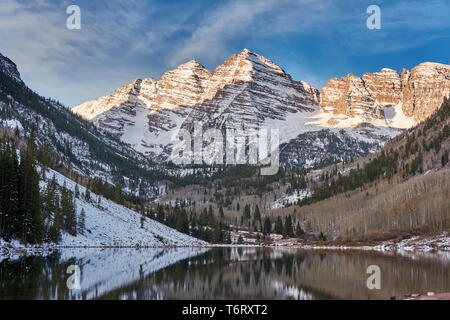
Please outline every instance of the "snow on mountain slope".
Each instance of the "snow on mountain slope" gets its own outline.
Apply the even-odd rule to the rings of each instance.
[[[377,150],[389,139],[429,116],[439,106],[444,96],[450,94],[450,66],[434,63],[423,63],[409,71],[404,69],[401,76],[395,70],[384,68],[380,72],[368,73],[359,77],[350,74],[342,79],[330,79],[320,92],[304,81],[294,81],[291,76],[269,59],[245,49],[240,53],[232,56],[211,72],[193,60],[165,73],[158,82],[152,79],[136,80],[129,85],[119,88],[113,96],[103,97],[76,107],[72,111],[91,121],[100,129],[114,134],[140,152],[160,163],[171,159],[170,155],[178,133],[181,128],[193,133],[195,123],[202,123],[203,132],[210,128],[218,129],[225,133],[227,129],[245,130],[254,129],[278,129],[280,133],[280,143],[292,143],[302,152],[310,153],[309,144],[297,143],[305,139],[303,134],[329,129],[329,133],[340,139],[342,143],[349,141],[350,145],[361,143],[378,144]],[[337,149],[334,153],[326,155],[327,159],[344,157]],[[147,82],[152,85],[141,86],[139,82]],[[363,150],[375,150],[366,145]]]
[[[279,128],[282,132],[282,140],[287,141],[304,131],[295,128],[306,118],[319,110],[319,92],[307,83],[295,81],[272,61],[245,49],[240,54],[232,56],[212,72],[208,71],[200,64],[193,60],[179,66],[175,69],[164,73],[157,82],[152,79],[136,80],[130,84],[120,88],[111,96],[102,97],[96,100],[87,102],[72,109],[73,112],[91,121],[101,129],[116,135],[139,151],[148,155],[153,159],[168,160],[178,129],[183,128],[192,132],[194,123],[202,122],[204,129],[215,128],[223,130],[227,128],[242,129]],[[154,84],[149,91],[148,86],[139,84],[145,81],[150,81]],[[143,94],[145,88],[150,94]]]
[[[173,246],[205,246],[207,243],[179,232],[147,217],[143,229],[140,224],[141,214],[117,204],[114,202],[99,196],[92,194],[93,201],[89,202],[79,198],[75,200],[77,215],[84,209],[86,216],[85,224],[87,229],[83,235],[79,234],[75,237],[64,232],[62,242],[57,246],[87,246],[91,247],[102,246],[143,246],[150,247]],[[49,180],[55,175],[57,183],[61,186],[66,182],[66,187],[74,191],[76,183],[53,170],[49,170],[46,175]],[[81,194],[84,194],[86,189],[82,186],[78,185]],[[41,181],[41,187],[45,186],[47,182]],[[100,203],[96,200],[100,197]]]
[[[3,72],[15,81],[21,83],[23,83],[19,72],[15,63],[7,57],[3,56],[0,52],[0,72]]]
[[[278,129],[283,132],[280,135],[282,141],[287,141],[300,133],[301,123],[309,116],[318,110],[318,91],[305,83],[295,81],[278,66],[271,61],[246,49],[239,54],[232,56],[215,70],[211,78],[203,103],[195,106],[189,116],[183,123],[183,127],[191,131],[195,122],[200,120],[205,128],[248,130],[249,129]]]
[[[35,128],[36,142],[40,147],[47,146],[51,153],[52,160],[79,174],[93,178],[100,177],[112,184],[120,184],[122,188],[135,194],[139,193],[139,185],[143,186],[142,191],[149,197],[155,196],[157,185],[154,179],[149,177],[156,172],[159,177],[166,175],[163,168],[157,167],[144,156],[128,145],[116,138],[100,130],[94,124],[79,118],[64,106],[56,101],[41,96],[28,87],[20,78],[16,65],[9,59],[0,54],[0,127],[18,128],[22,137],[29,137],[33,127]],[[134,123],[135,119],[131,117],[130,105],[121,109],[121,114],[116,116],[120,119],[129,116],[128,123]],[[144,100],[150,93],[151,83],[144,80],[140,86],[140,92],[145,94]],[[138,86],[137,82],[129,89],[131,93],[134,86]],[[149,176],[142,174],[143,171],[147,171]],[[146,85],[145,91],[141,88]],[[145,119],[145,116],[137,119]]]
[[[98,169],[97,164],[106,168],[111,171],[113,162],[123,161],[127,156],[131,160],[138,160],[145,163],[145,159],[129,147],[117,140],[103,134],[93,125],[74,116],[70,111],[57,101],[40,96],[29,88],[23,82],[15,64],[8,58],[0,54],[0,125],[14,129],[16,125],[24,136],[29,136],[32,127],[36,128],[36,137],[38,145],[46,145],[55,152],[75,170],[88,174],[92,174],[91,169]],[[105,151],[110,156],[106,158],[112,161],[105,161]]]

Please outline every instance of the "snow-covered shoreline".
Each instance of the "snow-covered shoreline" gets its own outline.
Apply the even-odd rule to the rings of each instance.
[[[8,253],[16,254],[20,253],[25,254],[43,254],[57,250],[66,249],[141,249],[152,248],[156,249],[185,248],[213,248],[240,247],[244,248],[248,247],[255,248],[277,248],[315,250],[350,250],[373,251],[383,252],[428,253],[434,253],[450,255],[450,233],[446,231],[436,236],[417,236],[399,241],[384,241],[380,243],[371,245],[365,244],[344,244],[340,245],[313,243],[299,243],[286,241],[278,243],[266,244],[251,243],[243,244],[212,244],[201,241],[190,244],[166,245],[129,245],[125,244],[109,245],[64,245],[52,244],[30,245],[26,246],[17,241],[12,241],[9,243],[0,239],[0,258]]]
[[[441,252],[450,253],[450,232],[445,231],[440,234],[432,236],[428,235],[416,236],[398,241],[388,240],[390,241],[384,241],[380,243],[371,245],[361,245],[357,244],[351,245],[330,245],[310,244],[302,245],[301,248],[314,249],[348,250],[367,250],[387,252],[392,251],[417,252]]]
[[[74,236],[62,231],[60,243],[47,243],[32,245],[24,245],[19,240],[6,241],[0,238],[0,257],[22,254],[46,254],[55,250],[71,248],[159,248],[192,247],[201,248],[206,247],[208,243],[185,234],[147,217],[142,222],[142,215],[136,212],[101,196],[92,194],[90,200],[85,198],[86,188],[76,183],[72,180],[53,170],[49,169],[45,173],[46,179],[40,182],[41,191],[46,187],[48,182],[54,175],[57,184],[73,191],[78,185],[79,196],[74,199],[77,217],[83,209],[85,216],[85,231]]]

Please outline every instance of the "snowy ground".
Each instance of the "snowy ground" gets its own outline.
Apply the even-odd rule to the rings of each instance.
[[[418,251],[429,252],[437,250],[446,251],[450,252],[450,233],[446,231],[436,236],[418,236],[407,239],[401,241],[396,243],[391,241],[383,242],[382,246],[388,248],[393,249],[398,249],[406,251]]]
[[[379,244],[369,245],[318,245],[312,244],[298,245],[303,248],[308,249],[329,249],[333,250],[337,249],[342,250],[352,249],[365,250],[370,250],[386,252],[394,252],[406,254],[411,253],[420,253],[424,254],[437,252],[446,256],[450,261],[450,232],[445,231],[437,235],[426,235],[413,237],[399,241],[385,241]]]
[[[430,235],[418,236],[398,241],[386,241],[375,244],[360,244],[356,243],[352,244],[322,244],[318,242],[303,242],[297,238],[290,238],[284,239],[280,234],[268,234],[263,240],[263,234],[259,233],[261,241],[257,239],[257,232],[251,232],[245,230],[231,231],[232,246],[236,246],[240,236],[243,241],[243,246],[279,247],[291,248],[312,249],[341,250],[353,250],[378,251],[388,253],[399,253],[403,255],[413,255],[420,254],[422,255],[439,253],[439,255],[450,261],[450,232],[446,231],[436,235]],[[214,246],[221,246],[219,245],[211,245]]]
[[[286,205],[290,205],[295,204],[300,200],[301,200],[311,195],[311,192],[307,190],[295,190],[295,192],[291,194],[285,195],[279,199],[278,199],[271,204],[271,209],[276,209],[285,207]]]
[[[156,221],[148,218],[145,219],[144,227],[141,229],[141,215],[134,211],[124,207],[102,197],[100,197],[100,203],[98,203],[98,196],[91,192],[92,202],[85,201],[83,197],[85,190],[84,186],[78,185],[82,199],[75,199],[77,215],[78,216],[83,208],[86,216],[85,221],[85,230],[84,234],[79,234],[75,237],[63,232],[62,241],[58,244],[46,244],[36,247],[44,249],[63,247],[156,247],[205,246],[207,243],[179,232]],[[66,187],[74,191],[76,183],[55,171],[49,170],[46,174],[46,178],[51,179],[55,173],[57,183],[62,186],[65,180]],[[29,251],[38,250],[35,248],[26,248],[16,240],[10,243],[0,240],[0,251],[24,250]],[[41,188],[45,188],[46,182],[41,181]]]

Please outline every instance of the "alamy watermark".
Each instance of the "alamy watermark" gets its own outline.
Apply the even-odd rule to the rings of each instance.
[[[366,13],[371,15],[367,18],[366,25],[369,30],[380,29],[381,29],[381,10],[379,6],[377,5],[371,5],[367,8]]]
[[[66,273],[70,274],[72,275],[68,277],[66,284],[68,289],[71,290],[80,290],[81,288],[81,270],[79,266],[75,265],[70,265],[67,269]]]
[[[67,7],[66,12],[66,13],[70,15],[67,19],[66,21],[66,25],[69,30],[80,30],[81,28],[81,10],[79,6],[75,5],[71,5]]]
[[[193,136],[187,129],[180,129],[172,140],[177,141],[172,150],[170,160],[177,165],[201,164],[212,165],[233,165],[238,164],[261,165],[261,175],[276,175],[279,169],[279,130],[274,128],[270,129],[252,129],[242,130],[229,128],[225,130],[225,137],[220,129],[208,129],[203,133],[202,122],[195,122]]]
[[[367,280],[366,284],[368,289],[372,290],[375,289],[381,289],[381,270],[379,266],[377,265],[370,265],[369,267],[368,265],[366,272],[370,275]]]

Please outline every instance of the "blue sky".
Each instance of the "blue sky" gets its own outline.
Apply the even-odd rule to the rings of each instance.
[[[411,68],[422,62],[429,61],[450,64],[450,0],[415,1],[343,0],[188,0],[173,1],[115,0],[73,0],[69,1],[35,0],[0,0],[0,52],[17,63],[23,78],[30,87],[45,96],[55,98],[70,107],[105,94],[110,94],[118,87],[136,78],[152,77],[158,79],[163,72],[194,58],[211,70],[235,53],[247,48],[272,60],[279,65],[296,80],[305,80],[320,89],[328,79],[352,73],[357,75],[378,71],[384,67],[396,69]],[[82,30],[67,30],[66,25],[66,7],[76,3],[81,9]],[[366,26],[367,6],[377,4],[381,9],[381,30],[369,30]]]

